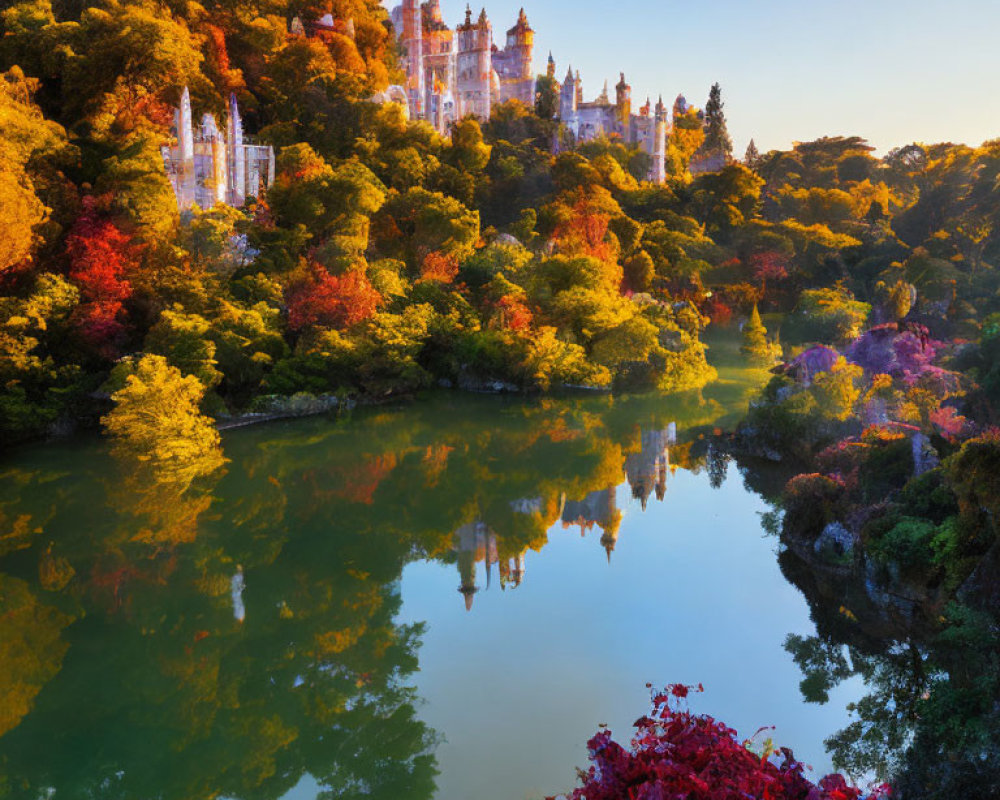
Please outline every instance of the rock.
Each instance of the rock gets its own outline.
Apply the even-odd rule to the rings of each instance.
[[[493,240],[493,244],[502,246],[521,247],[522,243],[514,236],[508,233],[501,233]]]
[[[824,551],[831,552],[839,556],[852,554],[854,547],[854,536],[846,527],[839,522],[834,521],[827,524],[814,543],[814,552],[819,553]]]
[[[911,439],[913,463],[914,463],[914,475],[919,476],[937,467],[940,462],[937,452],[931,444],[929,439],[925,434],[917,432]]]

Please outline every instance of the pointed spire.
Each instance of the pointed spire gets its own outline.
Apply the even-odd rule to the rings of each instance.
[[[467,3],[465,22],[465,26],[471,26],[472,20],[472,16],[471,5]]]
[[[572,83],[574,80],[573,70],[571,65],[569,65],[565,81],[568,83]]]
[[[483,7],[479,16],[478,23],[481,27],[486,25],[488,23],[488,19],[485,7]]]
[[[522,6],[520,9],[518,20],[518,25],[525,27],[527,27],[529,23],[524,9]]]

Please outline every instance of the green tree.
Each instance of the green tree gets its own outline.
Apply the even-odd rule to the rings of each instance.
[[[554,119],[559,110],[560,87],[556,78],[546,75],[539,75],[536,80],[535,112],[538,117],[544,120]]]
[[[725,116],[723,110],[724,104],[721,98],[721,88],[718,82],[711,87],[709,97],[705,109],[705,138],[702,150],[709,153],[721,153],[729,157],[732,153],[732,142],[728,132]]]

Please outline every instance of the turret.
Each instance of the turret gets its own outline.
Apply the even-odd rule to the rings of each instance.
[[[601,92],[595,102],[599,105],[610,105],[610,101],[608,87],[608,83],[605,79]]]
[[[175,112],[175,126],[178,143],[177,186],[178,207],[183,210],[189,208],[195,201],[194,141],[191,102],[188,88],[185,86],[182,93],[180,105]]]
[[[523,7],[521,8],[518,19],[514,26],[507,31],[507,42],[506,47],[513,50],[517,50],[522,58],[521,63],[521,70],[522,76],[531,76],[531,58],[534,42],[534,32],[529,23]]]
[[[560,96],[560,118],[564,123],[568,123],[576,114],[578,106],[577,97],[577,82],[573,74],[572,67],[569,67],[566,77],[561,87]]]
[[[547,65],[547,76],[554,79],[556,71],[556,64],[551,51],[549,53]]]
[[[465,23],[457,28],[458,45],[457,66],[457,86],[459,98],[459,115],[471,114],[483,120],[489,120],[491,110],[492,44],[492,26],[483,8],[477,22],[473,23],[471,9],[467,6]]]
[[[620,73],[620,82],[616,86],[616,110],[619,122],[622,127],[622,134],[625,140],[629,141],[629,129],[632,110],[631,103],[631,86],[626,83],[625,77],[624,73]]]
[[[407,88],[410,104],[411,117],[422,118],[424,102],[424,86],[423,45],[422,41],[423,25],[420,0],[403,0],[402,10],[403,20],[402,44],[406,54],[405,70],[407,75]]]
[[[661,95],[656,106],[655,115],[653,149],[652,155],[653,161],[650,178],[652,182],[659,184],[664,183],[666,178],[665,169],[666,142],[668,122],[667,111]]]
[[[576,99],[577,107],[583,104],[583,93],[582,82],[579,70],[577,70],[575,75],[576,91]]]
[[[227,147],[230,166],[228,178],[228,202],[236,207],[241,206],[245,202],[246,182],[246,152],[243,146],[244,138],[241,118],[239,112],[235,94],[231,94],[229,101],[229,111],[227,123]],[[256,186],[253,191],[256,195]]]

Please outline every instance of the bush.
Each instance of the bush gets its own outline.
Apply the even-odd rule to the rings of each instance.
[[[722,800],[726,798],[768,798],[772,800],[857,800],[862,792],[848,785],[841,775],[828,775],[814,785],[804,777],[804,765],[795,760],[790,750],[776,747],[769,740],[753,750],[751,741],[740,742],[734,730],[707,715],[696,715],[679,707],[692,687],[673,685],[654,695],[652,712],[636,721],[631,749],[626,749],[613,740],[610,731],[602,730],[587,742],[592,765],[581,777],[583,785],[568,795],[571,800],[622,800],[626,798],[684,798],[688,800]],[[885,796],[886,787],[876,790],[878,796]]]

